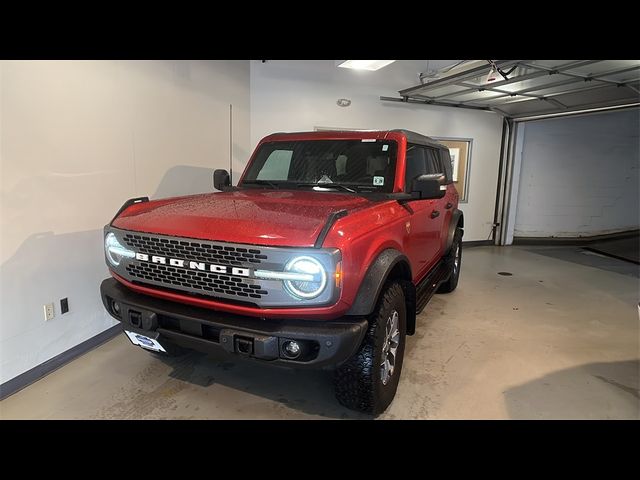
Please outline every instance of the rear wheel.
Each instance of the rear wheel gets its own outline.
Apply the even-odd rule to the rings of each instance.
[[[440,285],[436,293],[449,293],[456,289],[459,280],[462,256],[462,238],[463,232],[461,228],[457,227],[454,235],[454,239],[451,247],[445,258],[445,262],[451,265],[451,274],[448,280]]]
[[[406,333],[406,307],[404,293],[399,283],[393,282],[387,284],[380,296],[376,308],[369,319],[369,326],[359,350],[354,356],[335,371],[335,383],[336,397],[341,404],[351,409],[375,415],[382,413],[391,403],[396,392],[402,368]]]

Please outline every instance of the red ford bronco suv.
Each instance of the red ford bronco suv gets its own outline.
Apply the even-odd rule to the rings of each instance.
[[[106,261],[112,277],[101,282],[101,296],[107,312],[120,322],[133,344],[168,355],[190,348],[206,352],[221,350],[279,366],[334,369],[337,400],[347,407],[372,414],[382,413],[394,399],[402,367],[406,336],[415,333],[416,317],[435,292],[448,293],[456,288],[460,274],[463,216],[458,207],[458,194],[452,182],[452,167],[448,148],[425,136],[405,130],[383,131],[333,131],[271,134],[260,141],[236,187],[231,186],[227,171],[215,170],[213,184],[220,192],[149,201],[147,197],[128,200],[104,230]]]

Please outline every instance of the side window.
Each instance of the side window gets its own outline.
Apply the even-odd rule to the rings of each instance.
[[[425,148],[426,155],[427,161],[427,173],[432,174],[444,174],[445,172],[444,168],[440,162],[440,158],[438,154],[438,151],[432,148]]]
[[[406,156],[405,188],[408,193],[411,189],[413,179],[418,176],[427,173],[425,152],[423,147],[409,144],[407,147]]]
[[[276,180],[287,181],[293,152],[292,150],[274,150],[268,157],[265,162],[256,179],[259,180]]]
[[[446,183],[448,184],[453,183],[453,166],[451,157],[448,149],[440,149],[439,151],[442,165],[443,165],[446,178]]]

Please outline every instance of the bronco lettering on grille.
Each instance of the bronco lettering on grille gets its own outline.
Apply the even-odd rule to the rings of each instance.
[[[136,260],[189,269],[203,271],[209,271],[215,273],[224,273],[237,276],[250,277],[250,269],[246,268],[232,267],[221,265],[210,264],[203,262],[188,261],[180,259],[168,258],[163,256],[151,255],[137,252],[135,256]]]

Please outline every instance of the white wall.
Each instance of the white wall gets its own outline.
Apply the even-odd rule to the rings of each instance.
[[[379,101],[379,95],[398,97],[398,90],[419,83],[417,74],[426,69],[423,62],[399,61],[375,72],[357,71],[335,67],[334,60],[320,61],[251,61],[251,129],[252,147],[267,134],[280,131],[309,131],[318,126],[323,127],[374,129],[387,129],[404,128],[435,137],[458,137],[473,138],[473,142],[468,203],[460,205],[465,217],[465,240],[486,240],[491,232],[497,183],[502,121],[500,116],[486,112],[430,106],[422,106]],[[352,99],[352,105],[346,108],[335,105],[338,98]]]
[[[229,103],[234,105],[234,170],[241,170],[249,153],[249,65],[247,61],[1,61],[0,74],[0,384],[95,335],[114,324],[101,305],[98,285],[108,274],[103,258],[102,228],[127,198],[149,195],[154,198],[212,190],[212,169],[229,167]],[[55,301],[56,318],[44,323],[43,304]],[[61,317],[58,300],[69,297],[70,312]]]
[[[640,196],[639,181],[640,155],[639,150],[640,112],[636,109],[608,113],[552,119],[525,123],[519,127],[519,133],[522,137],[521,164],[514,232],[515,237],[569,237],[597,235],[638,228],[640,223],[639,200]]]

